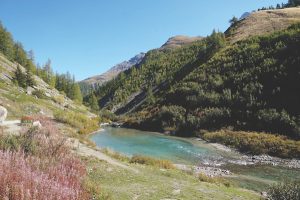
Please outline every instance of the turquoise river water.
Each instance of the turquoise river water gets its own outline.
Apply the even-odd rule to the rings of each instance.
[[[285,179],[300,179],[300,169],[291,169],[267,165],[263,166],[259,165],[251,166],[247,166],[235,164],[240,160],[242,155],[236,152],[220,150],[209,144],[204,141],[199,141],[195,139],[185,139],[176,137],[168,136],[162,134],[137,130],[131,129],[106,127],[104,130],[92,135],[90,139],[96,143],[98,147],[108,148],[128,156],[137,155],[145,155],[160,159],[167,159],[178,164],[192,164],[190,165],[207,164],[209,163],[228,169],[239,176],[231,179],[242,187],[258,190],[276,181],[281,181]]]

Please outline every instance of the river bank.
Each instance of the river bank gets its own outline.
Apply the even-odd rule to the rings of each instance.
[[[268,155],[250,155],[244,154],[233,148],[230,148],[224,145],[217,143],[207,143],[211,145],[217,149],[226,152],[233,152],[231,151],[237,152],[242,155],[240,161],[228,160],[228,162],[232,164],[243,165],[268,165],[285,167],[289,168],[300,169],[300,160],[298,159],[285,159],[272,156]],[[198,140],[199,142],[199,139],[195,139]]]
[[[300,159],[294,158],[282,158],[265,154],[254,154],[241,152],[239,149],[227,146],[223,144],[215,142],[209,142],[209,141],[199,137],[190,137],[192,138],[179,137],[183,139],[183,140],[188,139],[192,139],[196,141],[204,141],[206,142],[217,149],[221,151],[228,152],[234,152],[240,154],[241,159],[238,161],[233,160],[229,160],[229,163],[233,164],[242,165],[268,165],[285,167],[290,168],[300,169]],[[178,138],[178,137],[179,136],[176,136],[170,132],[156,132],[163,135],[166,135]],[[208,165],[213,166],[217,166],[221,164],[219,163],[205,163]],[[264,136],[268,134],[262,133]],[[273,135],[269,136],[275,137],[277,137]],[[138,130],[140,129],[135,129]],[[143,131],[145,130],[140,130]]]

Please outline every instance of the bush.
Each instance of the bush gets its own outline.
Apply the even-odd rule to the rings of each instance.
[[[86,172],[85,167],[78,158],[73,155],[65,143],[66,139],[62,138],[56,126],[50,119],[44,118],[39,118],[42,128],[30,128],[17,135],[0,135],[0,199],[8,199],[12,200],[27,199],[33,199],[42,200],[47,199],[52,200],[57,200],[90,199],[90,195],[84,187],[83,184]],[[39,117],[36,116],[31,119],[36,119]]]
[[[300,141],[296,141],[288,139],[283,136],[278,136],[270,134],[264,133],[249,132],[237,131],[226,130],[222,130],[217,132],[209,132],[204,134],[203,137],[207,141],[220,143],[236,148],[242,152],[258,155],[261,154],[268,154],[274,156],[285,158],[300,158]]]
[[[45,95],[45,93],[41,90],[36,90],[32,92],[32,95],[35,95],[37,98],[42,99],[51,99],[49,97]]]
[[[223,178],[221,177],[213,177],[207,176],[207,175],[203,173],[199,173],[198,175],[198,179],[202,182],[213,183],[220,183],[227,187],[229,187],[233,184]]]
[[[289,115],[286,111],[277,112],[276,109],[263,109],[265,110],[260,110],[258,113],[258,119],[260,120],[258,124],[261,123],[262,129],[272,131],[270,132],[284,133],[288,136],[295,138],[300,138],[300,129],[296,122]]]
[[[158,113],[156,120],[161,122],[161,127],[164,128],[174,128],[178,127],[178,124],[180,124],[184,123],[185,119],[184,118],[185,110],[183,107],[179,106],[163,106],[161,109],[160,113]]]
[[[268,199],[273,200],[299,200],[300,198],[300,182],[283,182],[285,183],[280,183],[272,186],[270,187],[267,193],[268,195]]]
[[[206,108],[204,109],[197,109],[193,114],[193,118],[194,116],[197,120],[196,119],[196,124],[193,125],[197,127],[197,129],[208,129],[213,127],[216,129],[221,128],[226,125],[227,125],[230,118],[231,117],[230,110],[226,108]]]
[[[163,160],[155,159],[150,157],[138,155],[134,155],[130,160],[130,163],[136,163],[145,165],[149,165],[161,168],[168,169],[173,169],[175,168],[173,164],[169,161],[167,160]]]
[[[49,164],[49,162],[45,162],[45,160],[32,156],[27,156],[21,151],[16,152],[4,151],[0,151],[0,195],[1,199],[19,200],[20,199],[34,199],[41,200],[48,199],[55,200],[88,199],[88,194],[86,193],[81,185],[82,178],[85,174],[85,169],[78,159],[75,158],[70,155],[60,160],[60,162]]]
[[[59,111],[54,114],[54,116],[57,121],[65,123],[70,125],[78,129],[78,133],[81,134],[88,134],[93,132],[99,129],[99,119],[97,118],[90,118],[87,116],[86,115],[73,112],[69,111]]]

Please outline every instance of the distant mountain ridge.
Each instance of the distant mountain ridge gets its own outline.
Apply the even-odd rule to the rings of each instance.
[[[129,60],[128,61],[124,61],[116,65],[111,68],[106,72],[102,74],[87,78],[80,82],[81,85],[89,86],[102,85],[102,84],[111,80],[115,77],[120,73],[127,70],[128,69],[135,65],[137,65],[142,62],[143,58],[145,57],[146,53],[140,53],[135,56]],[[178,35],[168,39],[167,42],[162,45],[159,49],[160,50],[168,49],[172,49],[180,47],[184,45],[190,44],[196,41],[201,40],[204,38],[199,36],[195,37],[191,37],[182,35]]]
[[[124,61],[116,65],[111,68],[106,72],[100,75],[97,75],[86,79],[80,82],[81,83],[92,86],[96,84],[99,85],[100,85],[112,79],[118,75],[120,73],[130,68],[135,65],[139,64],[141,62],[145,55],[145,53],[140,53],[135,56],[127,61]]]
[[[172,37],[168,39],[166,43],[162,45],[163,46],[159,49],[163,49],[174,48],[180,47],[184,45],[189,44],[198,40],[200,40],[204,38],[199,36],[195,37],[191,37],[182,35],[178,35],[173,37]]]

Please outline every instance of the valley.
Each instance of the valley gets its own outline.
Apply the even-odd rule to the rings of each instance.
[[[33,199],[40,200],[105,200],[112,199],[123,200],[220,199],[244,199],[297,200],[300,194],[300,42],[300,1],[291,0],[284,3],[244,13],[241,18],[233,17],[229,20],[230,26],[223,32],[214,28],[208,36],[188,36],[175,34],[155,48],[138,53],[128,60],[112,66],[102,74],[89,77],[79,81],[74,77],[81,71],[75,67],[64,73],[49,58],[43,65],[35,61],[41,58],[39,53],[36,60],[32,50],[26,51],[24,46],[14,38],[4,25],[0,22],[0,199],[11,200]],[[89,34],[69,46],[79,51],[70,57],[66,55],[58,58],[71,62],[87,54],[104,59],[105,55],[97,55],[87,47],[75,47],[83,42],[91,48],[102,44],[103,54],[110,51],[112,60],[117,57],[116,49],[109,49],[108,44],[120,42],[134,48],[134,44],[128,44],[117,31],[118,37],[98,45],[96,39],[89,40]],[[122,30],[127,37],[137,37],[125,24]],[[68,39],[65,35],[61,47],[76,36],[73,31]],[[132,19],[128,13],[122,18]],[[126,49],[120,45],[119,51]],[[91,59],[83,64],[92,63]],[[91,26],[88,22],[82,26]],[[106,27],[105,31],[113,31]],[[152,29],[151,34],[158,30]],[[97,19],[100,24],[102,18]]]

